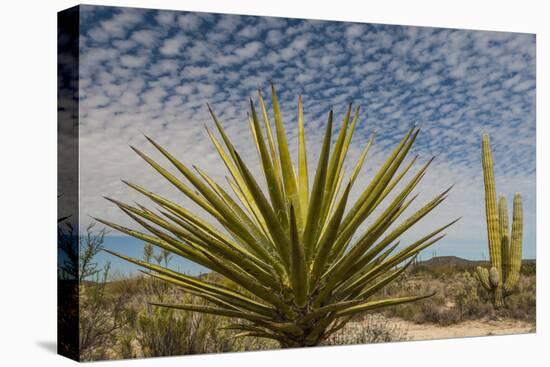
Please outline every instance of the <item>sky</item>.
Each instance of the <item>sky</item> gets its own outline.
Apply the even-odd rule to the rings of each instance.
[[[422,129],[410,155],[419,154],[419,165],[434,156],[435,160],[416,192],[421,193],[409,213],[451,185],[455,185],[448,199],[403,237],[403,242],[410,241],[457,217],[463,218],[446,232],[448,236],[421,256],[453,255],[471,259],[488,258],[481,159],[481,134],[489,133],[492,145],[497,191],[508,198],[511,217],[511,203],[514,192],[522,193],[524,209],[524,258],[535,258],[535,35],[515,33],[356,23],[107,7],[82,6],[80,46],[80,167],[81,233],[95,216],[138,229],[120,210],[101,197],[105,195],[127,202],[151,204],[123,184],[120,179],[129,180],[201,212],[130,150],[129,143],[165,163],[145,140],[143,133],[153,138],[184,163],[201,167],[223,186],[227,173],[208,138],[204,125],[214,127],[205,104],[213,107],[240,153],[259,175],[257,154],[251,142],[247,119],[249,98],[257,99],[257,89],[268,97],[270,81],[276,85],[293,158],[297,157],[297,99],[300,94],[303,100],[310,170],[315,168],[328,111],[334,109],[337,133],[348,103],[361,106],[361,112],[346,164],[350,171],[371,134],[376,133],[375,142],[350,198],[356,198],[393,147],[413,124]],[[111,231],[105,247],[140,256],[143,244]],[[120,271],[132,271],[130,267],[103,253],[100,260],[112,259]],[[179,266],[197,270],[182,262]]]

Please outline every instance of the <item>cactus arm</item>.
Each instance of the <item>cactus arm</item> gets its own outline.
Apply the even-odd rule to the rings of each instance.
[[[509,228],[508,215],[507,204],[506,199],[501,195],[498,202],[499,218],[499,227],[501,246],[502,270],[502,283],[504,284],[510,273],[510,269],[511,265],[510,261],[510,239]]]
[[[476,272],[479,280],[483,287],[487,290],[491,290],[492,288],[489,278],[489,271],[485,268],[479,266],[476,268]]]
[[[503,306],[502,289],[502,266],[501,247],[499,222],[497,206],[495,183],[493,169],[493,162],[489,138],[488,134],[484,134],[482,140],[482,161],[484,177],[486,218],[491,265],[493,276],[489,276],[494,280],[499,279],[493,290],[494,294],[494,304],[497,308]]]
[[[499,237],[499,221],[497,208],[495,184],[493,169],[493,162],[489,138],[488,134],[484,134],[482,142],[482,160],[484,177],[485,195],[486,216],[490,257],[491,265],[496,268],[501,276],[501,251]]]
[[[513,212],[513,218],[510,249],[510,273],[504,285],[504,289],[506,293],[510,293],[516,285],[518,280],[521,267],[522,255],[523,220],[522,198],[520,194],[516,193],[514,197]]]

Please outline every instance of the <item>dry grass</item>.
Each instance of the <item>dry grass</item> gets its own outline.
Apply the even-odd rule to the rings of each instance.
[[[432,323],[444,326],[466,321],[484,319],[493,320],[504,318],[534,323],[536,316],[536,280],[535,275],[521,275],[516,291],[505,300],[505,308],[498,310],[494,310],[487,292],[479,283],[473,273],[467,270],[459,272],[443,274],[438,278],[427,272],[414,272],[404,275],[401,280],[392,284],[385,289],[386,295],[406,295],[413,291],[426,293],[437,291],[436,295],[424,301],[402,305],[385,310],[384,314],[389,317],[397,317],[420,324],[427,323]]]
[[[335,333],[326,341],[325,345],[339,345],[362,344],[389,342],[405,341],[408,340],[408,330],[400,323],[389,319],[379,314],[368,315],[361,320],[348,323],[345,327]]]

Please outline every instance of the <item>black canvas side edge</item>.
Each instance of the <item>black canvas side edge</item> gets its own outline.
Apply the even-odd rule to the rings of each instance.
[[[76,6],[58,13],[58,62],[57,66],[58,88],[58,197],[57,227],[58,237],[57,255],[58,259],[57,274],[57,349],[58,354],[77,361],[80,361],[79,344],[79,220],[79,69],[79,33],[80,7]]]

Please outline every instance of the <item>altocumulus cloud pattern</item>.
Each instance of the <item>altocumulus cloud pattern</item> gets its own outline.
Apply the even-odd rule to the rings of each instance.
[[[372,133],[377,135],[361,179],[367,182],[390,149],[414,123],[423,129],[414,149],[421,163],[433,156],[437,157],[420,188],[419,203],[450,184],[455,184],[452,194],[425,227],[421,223],[410,235],[425,231],[449,218],[462,215],[462,220],[450,230],[447,238],[434,248],[439,253],[480,259],[486,244],[480,152],[480,139],[483,132],[491,134],[498,191],[511,199],[515,190],[523,193],[525,209],[525,257],[535,257],[535,36],[526,34],[245,16],[82,6],[80,87],[81,147],[81,195],[83,213],[97,215],[122,224],[131,224],[120,211],[105,202],[100,195],[107,195],[130,201],[139,199],[118,180],[123,177],[174,199],[182,198],[177,191],[169,187],[127,147],[130,143],[151,153],[141,132],[153,137],[185,163],[202,167],[216,180],[223,182],[226,173],[207,137],[204,125],[212,125],[205,104],[214,108],[241,152],[252,165],[257,158],[250,141],[246,114],[250,97],[256,98],[258,88],[267,96],[270,80],[277,86],[292,150],[297,153],[296,124],[297,96],[302,94],[309,149],[314,156],[319,148],[327,113],[332,107],[339,122],[349,102],[361,106],[360,126],[354,138],[348,159],[350,167]]]

